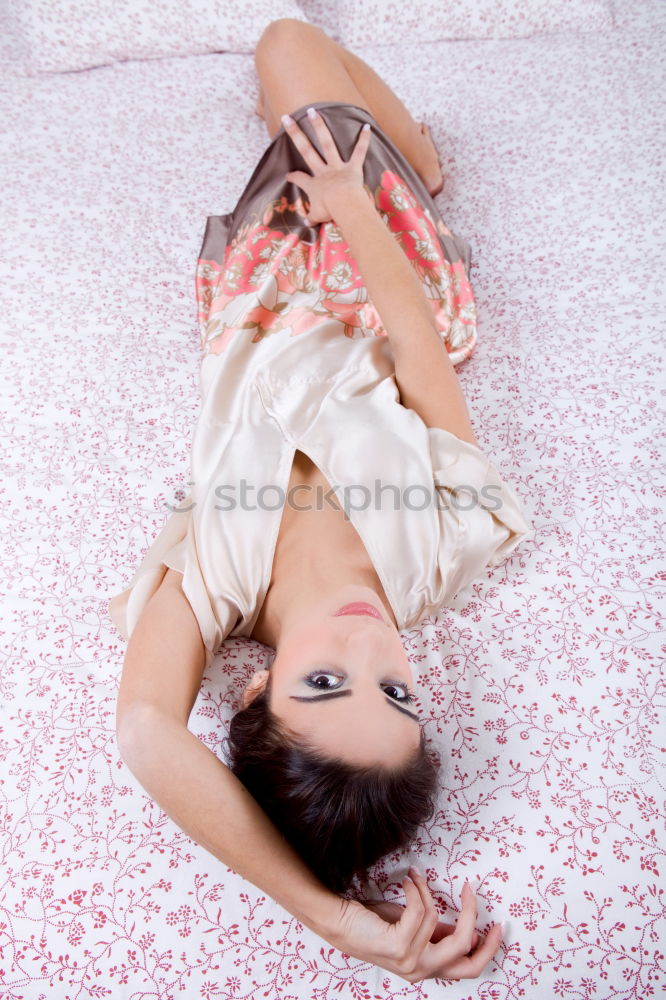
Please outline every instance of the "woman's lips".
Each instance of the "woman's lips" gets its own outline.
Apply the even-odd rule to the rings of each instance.
[[[383,617],[377,609],[371,604],[363,602],[355,602],[346,605],[335,612],[335,616],[346,615],[365,615],[373,617],[383,621]]]

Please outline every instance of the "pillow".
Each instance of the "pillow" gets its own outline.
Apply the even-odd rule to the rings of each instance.
[[[18,48],[16,55],[26,75],[80,70],[127,60],[141,60],[225,51],[251,53],[264,27],[275,18],[287,17],[308,20],[295,0],[141,0],[5,0],[9,19]]]
[[[399,44],[402,39],[411,43],[424,43],[441,40],[496,38],[516,38],[567,30],[583,32],[614,28],[612,9],[608,0],[457,0],[410,0],[336,0],[339,34],[336,39],[345,45],[358,47],[376,45]]]
[[[339,0],[298,0],[299,6],[311,23],[321,28],[332,38],[341,43],[342,39],[339,23],[339,16],[338,12]]]

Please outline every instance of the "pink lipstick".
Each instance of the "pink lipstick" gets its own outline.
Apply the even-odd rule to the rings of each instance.
[[[373,617],[383,621],[383,617],[377,609],[371,604],[364,602],[354,602],[344,606],[335,612],[335,616],[346,615],[365,615]]]

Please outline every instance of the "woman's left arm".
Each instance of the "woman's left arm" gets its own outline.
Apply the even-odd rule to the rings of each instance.
[[[159,587],[146,604],[129,638],[117,702],[116,719],[117,742],[122,758],[145,789],[178,826],[213,855],[274,898],[307,926],[326,937],[325,930],[335,923],[343,899],[326,889],[314,876],[231,770],[186,727],[199,690],[205,666],[205,651],[197,619],[182,590],[181,575],[169,569]]]
[[[276,900],[306,926],[326,939],[338,920],[343,900],[320,883],[233,772],[189,730],[182,720],[154,706],[143,704],[126,710],[123,732],[119,744],[124,761],[147,792],[184,832],[222,862]]]
[[[184,832],[219,860],[276,900],[299,921],[338,949],[414,981],[437,973],[439,955],[423,951],[441,946],[428,944],[436,919],[433,900],[426,887],[406,886],[407,904],[400,919],[385,920],[359,902],[343,899],[323,885],[295,851],[233,772],[186,727],[200,686],[205,661],[204,648],[196,618],[180,586],[180,575],[171,570],[148,602],[130,636],[117,705],[117,739],[121,757],[147,792]],[[431,971],[425,973],[427,957]]]
[[[413,983],[429,977],[475,978],[497,949],[500,936],[493,934],[477,946],[475,898],[468,888],[460,916],[453,932],[440,940],[437,931],[438,919],[434,901],[423,878],[415,874],[414,881],[405,879],[404,887],[407,903],[399,920],[386,920],[360,902],[342,898],[326,888],[291,847],[237,777],[182,722],[160,709],[143,706],[127,713],[121,752],[126,764],[149,794],[186,834],[229,867],[276,900],[299,921],[342,952],[377,965]]]
[[[170,569],[142,612],[129,639],[117,705],[117,739],[121,757],[147,792],[184,832],[229,867],[272,897],[298,920],[340,950],[407,978],[410,982],[442,973],[446,958],[465,956],[471,947],[475,916],[467,904],[452,936],[437,944],[429,943],[437,922],[435,907],[424,881],[404,885],[408,904],[399,920],[388,922],[356,901],[345,900],[325,887],[293,849],[233,772],[186,727],[200,686],[205,661],[204,648],[198,623],[180,585],[180,575]],[[483,957],[477,950],[475,962]]]

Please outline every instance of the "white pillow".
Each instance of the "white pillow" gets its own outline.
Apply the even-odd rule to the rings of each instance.
[[[612,8],[608,0],[346,0],[335,0],[339,34],[338,39],[342,44],[357,47],[376,45],[400,44],[402,40],[411,43],[425,43],[439,40],[497,38],[515,38],[568,30],[581,32],[614,28]],[[319,24],[311,12],[310,19]]]
[[[341,42],[341,35],[338,10],[339,0],[298,0],[300,7],[311,23],[321,28],[332,38],[336,41]]]
[[[141,60],[225,51],[251,53],[264,27],[274,19],[284,17],[308,20],[295,0],[148,0],[5,0],[11,28],[19,48],[17,53],[18,69],[29,75],[41,73],[80,70],[127,60]]]

